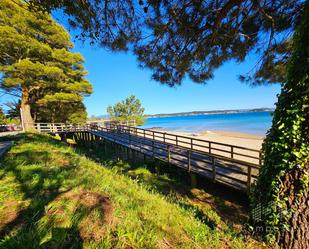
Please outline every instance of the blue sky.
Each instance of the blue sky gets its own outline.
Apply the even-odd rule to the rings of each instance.
[[[129,53],[112,53],[101,48],[95,48],[77,43],[73,51],[79,51],[84,57],[86,61],[85,66],[88,72],[87,78],[93,83],[94,92],[91,96],[86,98],[85,102],[89,115],[98,115],[105,114],[107,106],[115,103],[123,99],[130,94],[136,95],[141,101],[147,114],[193,111],[215,110],[222,109],[240,109],[264,107],[273,107],[280,89],[279,85],[252,87],[240,82],[237,78],[238,74],[248,72],[253,66],[255,62],[255,58],[250,58],[244,63],[238,64],[232,61],[227,63],[216,71],[214,79],[209,81],[206,85],[199,85],[189,80],[185,80],[182,85],[175,88],[170,88],[155,81],[151,80],[151,71],[139,68],[135,56]]]
[[[273,107],[280,89],[279,85],[252,87],[241,82],[236,78],[239,74],[249,72],[256,61],[255,55],[250,57],[244,63],[238,64],[232,61],[229,62],[215,71],[215,77],[205,85],[199,85],[189,80],[185,80],[182,85],[175,88],[171,88],[151,80],[151,71],[139,68],[135,56],[130,53],[113,53],[102,48],[95,47],[76,41],[74,51],[81,53],[85,59],[85,67],[88,72],[87,79],[92,83],[94,91],[90,97],[86,97],[84,102],[87,108],[88,115],[101,115],[106,114],[106,109],[108,105],[113,104],[123,99],[132,94],[136,95],[141,101],[145,109],[146,114],[166,113],[192,111],[201,111],[225,109],[241,109],[265,107]],[[11,99],[13,97],[7,96],[2,96],[0,100],[2,104]],[[57,13],[58,21],[65,22],[65,18],[59,13]]]

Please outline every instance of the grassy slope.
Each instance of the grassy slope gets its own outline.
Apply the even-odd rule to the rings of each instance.
[[[247,242],[242,238],[229,231],[223,231],[210,226],[196,218],[195,210],[179,205],[170,198],[158,193],[150,188],[112,170],[105,168],[81,155],[77,154],[74,150],[46,136],[30,134],[22,139],[14,146],[1,163],[0,174],[0,248],[128,248],[249,248],[257,245],[252,242]]]

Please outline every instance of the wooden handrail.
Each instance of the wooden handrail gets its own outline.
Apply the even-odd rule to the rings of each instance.
[[[202,151],[198,151],[199,154],[203,154],[211,156],[228,162],[240,164],[246,166],[250,165],[252,168],[259,169],[259,165],[257,164],[252,163],[241,160],[235,159],[236,158],[231,158],[216,154],[210,154],[206,152]],[[165,143],[169,146],[173,145],[177,147],[181,147],[182,146],[176,146],[175,144],[171,144]],[[184,148],[189,149],[186,147],[182,147]],[[102,129],[106,129],[106,130],[108,129],[104,128]],[[153,141],[152,138],[151,141]],[[129,133],[128,134],[129,136]]]
[[[148,130],[146,129],[134,127],[136,131],[140,130],[144,134],[149,131],[151,132],[151,135],[149,134],[152,138],[147,137],[146,133],[146,138],[156,140],[155,137],[161,138],[167,144],[174,144],[166,142],[166,140],[174,141],[176,146],[187,148],[189,147],[178,145],[183,143],[186,144],[190,145],[191,148],[196,147],[202,147],[207,148],[209,149],[208,154],[219,156],[218,154],[213,152],[214,151],[220,151],[225,153],[229,153],[231,155],[230,159],[234,159],[234,155],[240,156],[241,157],[253,159],[258,160],[258,163],[252,165],[260,165],[261,161],[261,154],[260,150],[253,149],[235,145],[228,144],[217,142],[189,137],[180,135],[173,134],[159,131]],[[250,152],[254,152],[258,154],[258,156],[254,156],[240,153],[239,152],[235,152],[235,148],[236,149],[242,150]],[[121,125],[121,130],[127,133],[131,133],[130,127]],[[225,146],[226,147],[230,148],[230,150],[225,150],[221,148],[214,147],[213,145]],[[201,144],[193,143],[196,141],[201,142],[208,143],[208,146],[206,146]],[[191,142],[181,141],[177,138],[184,138],[189,140]],[[171,136],[175,137],[175,140],[165,137],[167,136]],[[161,136],[155,136],[155,134],[161,134],[165,136]],[[202,150],[194,149],[192,149],[196,151],[203,152]],[[137,134],[141,134],[138,131]],[[239,160],[237,161],[241,161],[243,160]],[[224,157],[227,158],[229,157]]]
[[[196,138],[192,138],[194,141],[206,142],[219,145],[226,146],[231,146],[238,149],[242,149],[251,151],[256,152],[260,152],[260,150],[244,147],[241,146],[228,144],[224,143],[216,142],[208,140],[200,139]],[[191,139],[191,138],[191,137],[180,135],[164,132],[159,131],[155,131],[141,128],[133,127],[139,130],[143,130],[166,135],[173,136],[181,138]],[[128,127],[130,126],[120,125],[123,127]]]

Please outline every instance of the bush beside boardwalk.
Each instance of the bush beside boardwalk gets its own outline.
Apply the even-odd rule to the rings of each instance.
[[[71,148],[47,136],[35,134],[26,134],[19,140],[1,162],[0,175],[0,248],[102,248],[231,248],[260,248],[255,242],[247,241],[228,230],[224,231],[209,226],[196,217],[193,209],[182,207],[167,197],[158,193],[144,185],[138,184],[137,181],[106,168],[78,154]]]

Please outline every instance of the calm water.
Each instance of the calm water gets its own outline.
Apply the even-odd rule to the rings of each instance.
[[[166,130],[182,132],[199,132],[205,130],[218,130],[231,131],[251,133],[261,135],[265,135],[267,131],[271,126],[272,117],[270,112],[253,112],[249,113],[225,114],[214,114],[204,115],[188,116],[166,117],[154,118],[150,118],[146,119],[145,124],[141,127],[146,128],[154,128],[152,127],[162,128]]]

